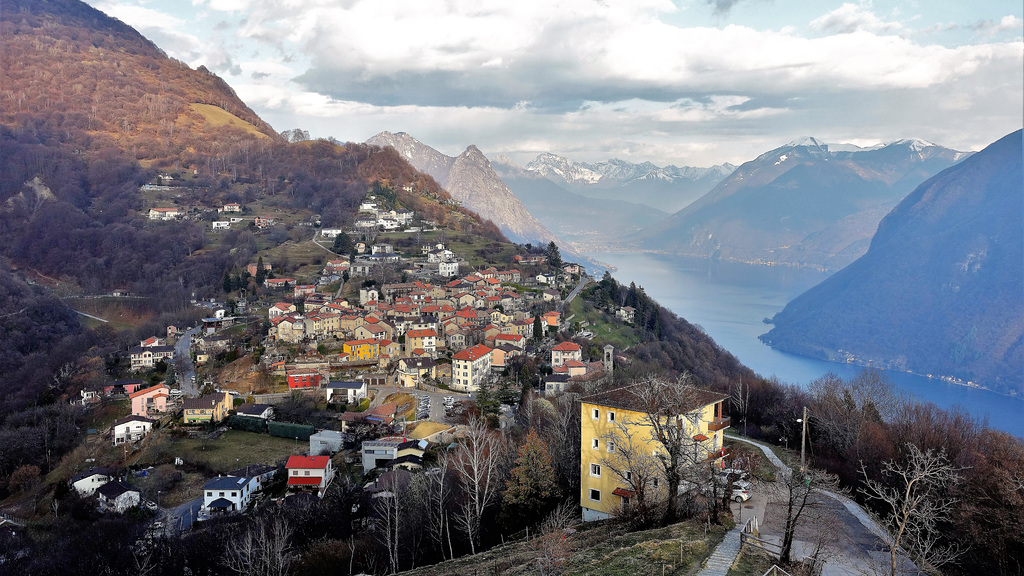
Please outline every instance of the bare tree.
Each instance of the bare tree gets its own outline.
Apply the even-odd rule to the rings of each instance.
[[[227,548],[223,563],[231,570],[243,576],[287,576],[296,557],[290,542],[294,531],[283,518],[276,517],[271,520],[255,519],[240,537],[236,539],[235,544]]]
[[[501,476],[502,462],[505,450],[504,441],[499,435],[490,431],[484,421],[478,419],[470,422],[466,429],[466,434],[462,443],[454,450],[451,462],[452,468],[457,474],[463,495],[463,499],[457,518],[457,523],[466,534],[471,546],[471,553],[475,555],[481,536],[481,521],[487,507],[494,502],[503,483]]]
[[[437,546],[443,560],[453,556],[449,527],[449,506],[451,498],[450,475],[450,456],[447,452],[438,455],[437,466],[429,471],[427,475],[427,497],[428,501],[427,520],[431,538]],[[446,539],[448,547],[448,553],[446,557],[445,548]]]
[[[905,550],[920,567],[927,569],[938,568],[954,560],[966,551],[956,538],[943,542],[940,524],[950,520],[958,500],[949,496],[948,489],[960,482],[960,468],[950,462],[944,451],[927,450],[923,452],[914,444],[908,442],[905,459],[901,461],[891,460],[883,464],[882,475],[888,482],[871,479],[862,463],[861,470],[865,483],[862,492],[868,500],[876,502],[882,510],[883,520],[888,529],[884,539],[890,554],[889,575],[895,576],[901,572],[900,551]]]
[[[622,418],[616,425],[613,430],[604,436],[607,454],[601,460],[602,466],[609,470],[633,493],[628,506],[623,506],[618,512],[618,516],[625,519],[638,526],[646,526],[652,524],[662,516],[661,510],[665,500],[659,496],[659,489],[666,481],[662,464],[652,451],[650,445],[650,439],[638,428],[629,426]]]
[[[782,501],[786,509],[786,515],[780,559],[784,563],[790,562],[795,533],[801,522],[808,519],[805,513],[824,507],[824,503],[819,495],[825,491],[835,492],[840,491],[839,482],[836,476],[823,471],[807,468],[801,471],[794,471],[784,468],[775,484],[777,497]]]
[[[618,445],[646,445],[646,450],[650,450],[659,474],[650,477],[652,483],[664,478],[666,499],[665,521],[670,523],[677,517],[680,489],[684,482],[699,485],[707,479],[706,457],[709,451],[701,440],[697,440],[694,436],[700,422],[700,409],[704,404],[702,394],[707,393],[690,385],[690,376],[685,374],[675,381],[666,381],[653,377],[648,377],[627,388],[633,396],[634,412],[639,412],[641,416],[633,418],[625,416],[614,426],[612,436],[618,435],[618,431],[626,428],[639,430],[636,436],[631,437],[624,435],[618,440],[612,439]],[[641,461],[638,454],[634,461],[639,465],[651,463]],[[619,476],[630,470],[624,469],[614,472]]]
[[[386,479],[381,480],[382,491],[376,493],[373,497],[373,507],[375,514],[374,530],[387,552],[390,573],[395,574],[399,569],[399,546],[400,526],[405,505],[400,499],[400,488],[393,474]]]
[[[736,411],[740,413],[743,419],[743,435],[747,436],[747,415],[750,404],[750,386],[748,382],[745,386],[741,375],[739,382],[733,388],[731,394],[731,402]]]
[[[577,505],[567,502],[561,502],[540,525],[540,534],[532,543],[538,571],[541,576],[557,575],[562,574],[565,564],[571,553],[566,537],[566,531],[576,524],[579,520],[579,510]]]

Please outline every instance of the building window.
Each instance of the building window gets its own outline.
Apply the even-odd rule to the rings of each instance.
[[[615,451],[615,443],[612,441],[608,441],[606,442],[607,446],[607,451],[611,453]]]
[[[615,413],[613,412],[609,412],[608,415],[608,422],[615,422]]]
[[[632,480],[632,475],[631,471],[626,471],[625,474],[625,480],[629,482],[633,481]]]
[[[601,477],[601,466],[598,464],[593,464],[593,462],[590,466],[590,475],[596,477]]]
[[[599,449],[599,439],[596,438],[592,440],[592,448],[595,449]]]
[[[592,419],[597,420],[599,419],[599,409],[596,409],[596,408],[592,410]]]
[[[600,502],[601,500],[601,495],[600,490],[595,489],[591,489],[590,492],[589,496],[591,501]]]
[[[232,498],[233,497],[237,497],[237,492],[233,491],[231,493]]]
[[[653,486],[655,489],[659,488],[659,478],[655,477],[652,482]]]
[[[310,474],[310,473],[307,469],[305,472],[304,470],[304,475],[307,476],[311,475]]]

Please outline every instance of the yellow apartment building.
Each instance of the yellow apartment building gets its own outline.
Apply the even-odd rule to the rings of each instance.
[[[645,384],[636,384],[581,397],[581,486],[580,499],[584,522],[610,518],[629,504],[637,486],[632,483],[643,475],[651,477],[651,472],[640,470],[631,473],[628,468],[648,455],[655,456],[665,448],[654,436],[648,415],[642,408],[645,404],[640,387]],[[686,402],[680,408],[687,429],[687,437],[693,438],[693,448],[700,451],[700,457],[711,459],[720,457],[723,444],[723,430],[730,425],[730,419],[722,414],[723,402],[728,396],[705,390],[687,387],[682,395]],[[647,487],[649,497],[660,499],[667,497],[667,481],[654,479],[652,485]],[[632,451],[641,458],[631,458],[633,463],[625,465],[622,451],[616,456],[616,443],[624,447],[630,441]],[[621,474],[613,470],[614,465]]]

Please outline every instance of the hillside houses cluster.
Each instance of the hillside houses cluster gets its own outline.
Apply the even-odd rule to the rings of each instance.
[[[415,281],[362,288],[358,305],[317,292],[295,292],[296,298],[304,297],[303,312],[292,302],[279,302],[268,308],[269,338],[284,343],[313,343],[333,339],[343,342],[341,351],[315,366],[298,362],[290,366],[281,366],[291,388],[315,388],[327,383],[331,368],[364,367],[394,373],[395,380],[405,386],[414,386],[428,379],[449,382],[457,389],[466,392],[476,390],[484,374],[502,370],[510,359],[525,352],[527,340],[533,336],[535,318],[529,312],[531,304],[551,298],[543,293],[522,294],[508,285],[523,282],[522,273],[516,269],[501,270],[492,267],[442,283]],[[452,259],[454,255],[441,244],[424,245],[422,254],[442,260]],[[545,330],[560,327],[561,313],[552,310],[539,318]],[[436,360],[452,356],[451,370],[439,373]],[[331,261],[327,266],[336,271],[341,268],[341,261]],[[378,253],[388,255],[390,246],[383,245]],[[465,355],[471,356],[466,365],[461,364]]]

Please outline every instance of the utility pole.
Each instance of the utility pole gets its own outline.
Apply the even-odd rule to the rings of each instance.
[[[802,424],[801,445],[801,471],[805,470],[805,449],[807,426],[807,408],[806,405],[803,409],[803,417],[801,420]]]

